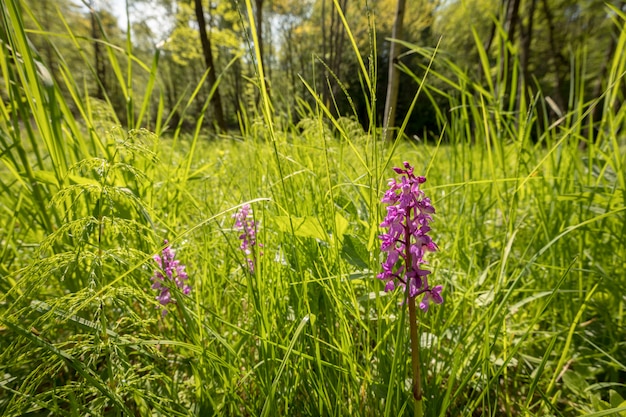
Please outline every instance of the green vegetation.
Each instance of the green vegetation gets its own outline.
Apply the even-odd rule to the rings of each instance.
[[[441,249],[427,256],[433,282],[444,285],[444,302],[419,315],[425,416],[626,416],[625,276],[626,242],[626,15],[616,8],[606,8],[617,36],[599,96],[588,100],[588,75],[594,62],[574,53],[569,93],[563,105],[526,85],[519,56],[500,25],[495,28],[503,52],[493,58],[476,33],[474,45],[480,68],[464,68],[442,50],[403,43],[420,66],[401,65],[415,92],[408,106],[431,106],[435,128],[418,140],[405,138],[411,113],[404,112],[396,141],[383,142],[377,119],[377,66],[355,52],[353,78],[360,77],[361,96],[350,92],[351,103],[364,103],[365,112],[340,113],[317,83],[301,78],[297,120],[278,115],[264,77],[252,79],[254,99],[237,114],[239,129],[216,135],[204,125],[212,94],[201,81],[166,106],[158,52],[150,60],[135,54],[130,37],[123,47],[103,38],[99,41],[118,102],[89,82],[98,72],[87,53],[82,58],[87,74],[78,74],[58,49],[53,74],[29,41],[46,30],[25,28],[32,10],[11,0],[0,5],[0,386],[0,415],[263,415],[410,415],[413,411],[408,325],[401,293],[385,293],[380,279],[379,225],[385,214],[380,200],[395,166],[409,160],[428,181],[423,185],[437,211],[430,233]],[[176,302],[163,317],[151,279],[166,238],[187,270],[191,294],[171,291]],[[232,215],[246,203],[252,207],[258,228],[255,273],[249,271]],[[346,40],[354,52],[362,47],[345,20]],[[85,45],[69,26],[63,42]],[[258,46],[249,61],[263,62]]]

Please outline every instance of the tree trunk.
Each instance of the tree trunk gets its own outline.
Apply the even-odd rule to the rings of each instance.
[[[601,66],[598,71],[590,98],[596,102],[590,115],[587,117],[588,121],[585,128],[585,136],[591,140],[595,140],[595,124],[601,122],[606,104],[610,105],[614,103],[605,103],[606,98],[603,93],[604,85],[609,72],[610,65],[615,54],[617,46],[617,41],[620,35],[618,25],[613,25],[611,40],[607,46],[605,57]],[[623,10],[626,5],[626,1],[622,1],[615,5],[618,9]],[[579,147],[583,148],[587,145],[581,140]]]
[[[217,80],[215,66],[214,66],[210,40],[206,30],[206,24],[202,4],[202,0],[194,0],[195,6],[195,12],[199,27],[200,38],[206,67],[209,72],[207,78],[211,89],[217,84]],[[226,131],[226,126],[219,91],[216,86],[211,100],[215,116],[215,120],[219,131]]]
[[[384,118],[383,122],[385,139],[390,140],[393,136],[390,131],[395,125],[395,119],[398,95],[399,83],[399,72],[396,66],[397,61],[400,51],[400,45],[396,42],[392,40],[390,48],[388,72],[388,77],[387,92],[384,113]],[[392,39],[402,39],[403,23],[406,0],[398,0],[397,5],[394,24],[392,34]]]
[[[91,21],[91,32],[93,44],[94,54],[95,68],[97,80],[97,87],[96,98],[104,101],[106,88],[106,70],[104,61],[100,47],[99,41],[101,37],[101,34],[96,11],[94,1],[92,0],[89,5]]]
[[[552,54],[550,58],[550,63],[555,77],[556,83],[554,99],[561,111],[565,110],[566,102],[562,94],[563,84],[563,77],[562,79],[560,68],[563,64],[568,65],[567,60],[562,56],[556,43],[555,36],[554,36],[556,29],[553,21],[553,17],[549,6],[547,0],[543,0],[543,6],[548,28],[548,39],[551,47],[550,49]]]
[[[505,24],[504,26],[507,32],[507,37],[510,43],[514,43],[516,31],[516,26],[518,22],[519,18],[519,14],[520,0],[509,0],[507,4],[507,14]]]
[[[264,49],[265,51],[263,36],[263,6],[264,0],[255,0],[255,19],[256,33],[259,51],[259,64],[263,69],[263,74],[266,81],[269,79],[270,75],[270,67],[266,68],[264,64],[266,62],[264,59]],[[268,97],[270,96],[270,85],[266,82],[265,84],[266,88],[265,91]],[[261,98],[260,90],[257,99],[257,104]],[[270,50],[271,48],[271,39],[270,41]]]
[[[325,0],[321,0],[321,27],[326,29],[321,31],[322,41],[322,59],[326,66],[324,73],[326,77],[322,84],[322,93],[323,101],[330,109],[338,90],[338,83],[334,80],[339,80],[341,76],[341,70],[343,62],[342,58],[343,54],[346,32],[342,22],[338,8],[343,12],[344,16],[347,14],[348,0],[340,0],[335,4],[331,4],[328,8],[328,15],[329,23],[327,23],[326,13],[327,9]]]
[[[500,52],[498,57],[499,65],[498,78],[499,82],[496,86],[497,94],[505,97],[510,94],[512,89],[511,80],[512,71],[511,70],[511,53],[508,49],[507,43],[512,45],[515,43],[516,27],[519,17],[520,0],[502,0],[504,14],[503,29],[506,33],[506,38],[502,39],[500,43]],[[508,110],[514,110],[509,108]]]
[[[518,79],[517,98],[517,110],[520,111],[522,97],[527,97],[527,91],[529,75],[528,66],[529,66],[530,48],[532,40],[534,17],[536,6],[536,0],[531,0],[528,11],[527,25],[525,27],[520,22],[520,75]]]
[[[258,41],[259,52],[261,63],[259,64],[263,65],[264,61],[263,56],[264,58],[263,28],[262,30],[263,20],[263,4],[264,0],[255,0],[255,18],[257,39]]]
[[[336,29],[334,39],[333,54],[333,58],[331,62],[331,67],[338,80],[342,74],[341,70],[343,53],[344,49],[343,45],[345,41],[346,32],[337,11],[336,14]],[[341,9],[345,17],[347,13],[348,0],[342,0],[340,4]],[[335,97],[338,89],[338,83],[335,82],[331,91],[332,96]]]

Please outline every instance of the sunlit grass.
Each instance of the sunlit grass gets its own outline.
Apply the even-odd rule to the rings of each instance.
[[[0,165],[0,412],[4,415],[334,415],[408,415],[412,411],[408,330],[400,294],[382,292],[383,284],[375,278],[380,269],[379,224],[385,211],[379,202],[393,167],[409,160],[428,180],[424,187],[437,210],[431,234],[441,249],[429,257],[433,280],[444,285],[445,303],[420,316],[426,416],[489,415],[609,415],[607,410],[626,411],[624,304],[625,214],[624,106],[615,105],[623,96],[624,61],[617,58],[604,96],[611,98],[593,140],[583,135],[583,117],[594,102],[576,107],[559,123],[533,138],[535,123],[547,113],[541,95],[513,115],[488,93],[460,92],[449,99],[450,113],[440,109],[443,134],[424,143],[402,141],[383,143],[374,124],[364,129],[351,118],[334,118],[321,101],[297,127],[271,124],[269,107],[258,116],[246,115],[244,134],[210,141],[200,133],[163,135],[104,124],[88,98],[74,97],[86,112],[75,118],[55,88],[46,87],[28,53],[17,10],[2,6],[3,20],[14,24],[5,42],[25,58],[17,61],[1,48],[2,85],[11,101],[2,104]],[[176,303],[163,318],[150,281],[154,266],[152,256],[161,251],[167,238],[188,270],[191,295],[174,294]],[[261,249],[254,275],[248,269],[231,216],[245,203],[253,207]],[[259,89],[265,107],[271,104],[264,88]],[[416,76],[431,97],[437,92]],[[445,73],[435,65],[433,75],[441,80]],[[449,69],[464,85],[473,82]]]

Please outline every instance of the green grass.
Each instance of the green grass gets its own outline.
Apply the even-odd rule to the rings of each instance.
[[[177,130],[173,137],[111,125],[68,77],[81,116],[74,116],[56,86],[46,86],[26,44],[18,13],[11,2],[0,10],[9,32],[3,41],[24,57],[14,61],[6,48],[0,49],[3,93],[9,98],[0,109],[0,415],[408,415],[412,411],[408,328],[400,294],[382,292],[378,233],[384,209],[379,202],[394,167],[407,160],[429,179],[424,188],[437,210],[432,233],[441,250],[429,255],[433,282],[444,284],[445,303],[420,316],[425,416],[597,416],[626,414],[625,278],[626,240],[626,155],[623,58],[616,54],[596,137],[586,136],[584,117],[595,103],[577,103],[559,122],[530,140],[547,111],[540,93],[513,114],[492,91],[481,90],[456,67],[413,46],[433,61],[432,73],[423,81],[423,93],[434,98],[438,91],[428,78],[465,87],[448,96],[451,112],[439,108],[444,134],[427,142],[382,143],[374,123],[365,130],[350,118],[333,118],[321,101],[298,126],[275,124],[262,87],[262,116],[245,115],[242,134],[209,142],[197,131],[189,137]],[[149,280],[164,239],[168,239],[190,274],[191,295],[174,294],[178,303],[162,318]],[[262,246],[255,274],[248,273],[231,216],[245,202],[253,207]],[[138,96],[131,102],[144,104],[128,113],[146,114],[147,99]],[[626,33],[623,29],[618,50],[624,51]],[[376,90],[368,78],[364,95]]]

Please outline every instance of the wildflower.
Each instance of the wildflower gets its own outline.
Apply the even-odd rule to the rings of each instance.
[[[156,297],[163,309],[162,313],[164,317],[167,313],[166,306],[170,303],[176,303],[172,297],[171,292],[171,284],[172,282],[181,290],[183,294],[188,295],[192,288],[186,284],[188,276],[185,270],[185,265],[181,264],[179,260],[175,260],[175,252],[169,245],[166,239],[164,242],[166,246],[162,251],[161,255],[157,254],[153,258],[158,267],[154,272],[151,278],[152,284],[151,288],[160,291]]]
[[[241,241],[240,248],[245,255],[249,270],[253,273],[255,270],[255,264],[256,256],[254,252],[254,248],[257,244],[256,237],[256,224],[252,217],[253,215],[252,210],[249,204],[244,204],[239,211],[232,216],[235,220],[234,228],[242,233],[238,236]],[[261,247],[264,245],[260,244],[257,246]]]
[[[427,252],[433,252],[439,249],[428,234],[431,229],[429,224],[432,220],[431,214],[435,214],[435,209],[420,187],[427,179],[422,176],[414,176],[414,169],[408,162],[404,162],[404,168],[394,168],[395,172],[401,176],[399,180],[391,179],[388,184],[389,187],[381,201],[388,204],[386,217],[380,226],[387,229],[387,233],[380,235],[381,242],[381,251],[386,252],[386,259],[382,264],[382,272],[376,276],[385,282],[385,291],[392,291],[398,286],[405,290],[408,284],[408,294],[411,299],[423,294],[423,298],[419,305],[423,311],[427,311],[431,301],[440,305],[443,301],[441,294],[442,286],[429,287],[427,276],[431,272],[422,267],[426,262],[423,255]]]

